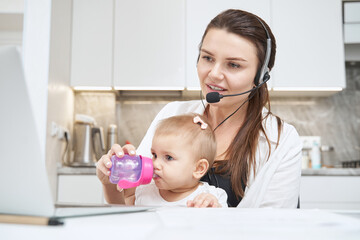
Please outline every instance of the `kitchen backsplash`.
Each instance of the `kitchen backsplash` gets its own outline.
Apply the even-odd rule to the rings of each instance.
[[[329,152],[322,152],[323,165],[337,166],[341,167],[341,162],[345,161],[360,160],[360,67],[360,63],[347,63],[346,68],[347,88],[341,92],[325,98],[273,98],[271,104],[271,110],[287,122],[295,126],[299,134],[303,136],[320,136],[322,145],[334,146],[334,150]]]
[[[347,88],[341,92],[335,94],[329,97],[290,97],[283,98],[275,97],[271,99],[271,111],[289,123],[295,126],[300,136],[320,136],[322,144],[335,147],[333,151],[322,153],[323,164],[331,166],[340,166],[342,161],[359,160],[360,158],[360,63],[346,63]],[[198,97],[193,98],[177,96],[148,97],[125,96],[117,94],[115,106],[115,93],[88,93],[84,92],[75,94],[75,113],[80,113],[92,115],[100,125],[104,127],[105,133],[109,124],[114,123],[118,126],[118,138],[121,145],[128,141],[137,146],[139,145],[150,124],[156,115],[166,103],[176,100],[183,100],[198,99]],[[116,112],[116,120],[114,117]]]
[[[94,117],[97,126],[103,127],[105,145],[106,147],[106,141],[107,131],[110,124],[117,124],[115,111],[116,109],[116,94],[112,92],[75,92],[74,114],[81,114],[88,115]],[[97,158],[101,157],[101,153],[100,144],[97,140],[95,148],[97,154]]]
[[[322,145],[334,146],[334,151],[326,152],[322,152],[322,156],[323,164],[327,165],[340,166],[342,161],[360,160],[360,66],[360,62],[348,62],[346,65],[346,70],[347,88],[341,92],[325,98],[299,98],[273,99],[272,104],[272,111],[277,114],[289,123],[295,126],[300,135],[305,136],[321,136]]]

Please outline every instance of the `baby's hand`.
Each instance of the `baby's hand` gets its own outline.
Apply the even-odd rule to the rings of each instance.
[[[188,200],[187,203],[187,207],[204,208],[209,207],[216,208],[220,208],[222,207],[219,203],[217,198],[213,195],[209,193],[202,193],[198,195],[192,200]]]
[[[116,154],[119,157],[123,157],[124,154],[134,155],[136,154],[134,146],[130,144],[124,145],[122,148],[119,144],[114,144],[106,155],[103,155],[98,161],[96,165],[96,172],[97,176],[101,182],[105,185],[110,185],[109,177],[110,173],[110,169],[112,165],[111,157]],[[120,191],[119,187],[118,190]]]

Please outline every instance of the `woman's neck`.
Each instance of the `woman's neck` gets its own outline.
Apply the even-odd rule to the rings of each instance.
[[[207,119],[211,125],[214,131],[217,141],[217,149],[216,160],[219,161],[226,160],[226,152],[243,123],[245,119],[248,103],[245,103],[237,112],[236,110],[240,107],[242,103],[238,104],[228,108],[208,105],[206,112]],[[230,117],[229,116],[236,111],[236,113]]]
[[[163,199],[169,202],[173,202],[181,200],[185,198],[195,191],[201,183],[202,182],[197,182],[197,184],[191,187],[180,188],[171,190],[158,189],[160,194]]]
[[[242,104],[241,103],[228,107],[224,107],[214,106],[208,105],[207,110],[207,119],[210,123],[214,129],[223,121],[229,116],[237,110],[237,108]],[[236,113],[225,121],[222,125],[229,127],[234,127],[238,128],[243,122],[245,118],[248,105],[248,103],[245,103]]]

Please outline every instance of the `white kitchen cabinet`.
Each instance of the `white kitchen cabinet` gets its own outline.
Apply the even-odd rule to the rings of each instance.
[[[185,0],[178,0],[174,1],[164,0],[137,0],[131,1],[119,0],[115,0],[114,54],[114,85],[115,89],[160,90],[171,90],[184,89],[185,83]]]
[[[344,42],[349,44],[360,43],[360,2],[345,2],[344,5]]]
[[[336,209],[353,209],[360,210],[360,191],[357,189],[360,184],[360,176],[302,176],[301,179],[300,204],[301,208]]]
[[[296,1],[280,0],[273,0],[271,6],[271,26],[277,42],[277,52],[276,56],[275,67],[272,72],[272,78],[274,90],[288,89],[333,89],[345,87],[345,74],[344,47],[342,35],[342,0],[336,0],[331,1],[325,0],[300,0]]]
[[[113,46],[113,0],[73,0],[72,40],[71,59],[71,86],[77,86],[84,87],[88,86],[95,87],[112,87],[112,68]]]
[[[58,189],[57,202],[62,203],[83,203],[96,204],[100,204],[104,203],[103,191],[102,190],[102,185],[96,175],[58,175]]]
[[[198,55],[198,47],[203,33],[210,20],[223,10],[230,8],[238,8],[257,14],[271,26],[277,41],[277,53],[274,69],[270,72],[271,78],[267,85],[275,90],[337,90],[345,88],[345,70],[342,25],[342,1],[312,0],[297,1],[277,0],[270,1],[264,0],[253,1],[239,0],[177,0],[173,1],[163,0],[136,0],[132,1],[118,0],[73,0],[73,13],[71,79],[71,86],[112,87],[123,90],[163,90],[200,89],[196,68],[196,62]]]
[[[344,43],[349,44],[360,43],[360,22],[358,23],[344,23]],[[360,15],[360,12],[359,13]]]
[[[270,1],[264,0],[253,1],[241,0],[225,0],[221,1],[215,0],[187,0],[186,3],[186,87],[191,90],[200,89],[200,86],[197,74],[196,65],[199,52],[198,48],[203,34],[207,25],[211,20],[222,11],[232,8],[248,11],[260,16],[265,21],[269,24],[270,18]],[[270,80],[269,84],[271,84]]]

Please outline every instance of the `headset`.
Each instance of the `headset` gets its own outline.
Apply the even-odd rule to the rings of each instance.
[[[209,103],[214,103],[218,102],[224,97],[229,97],[242,95],[250,92],[254,91],[259,88],[264,84],[270,79],[269,69],[268,65],[270,60],[271,52],[271,38],[269,33],[265,25],[259,18],[255,16],[255,17],[259,22],[262,26],[266,33],[267,38],[266,43],[266,50],[264,62],[261,68],[258,70],[254,80],[255,87],[250,90],[241,93],[228,95],[224,95],[220,94],[217,92],[211,92],[206,95],[206,101]]]

